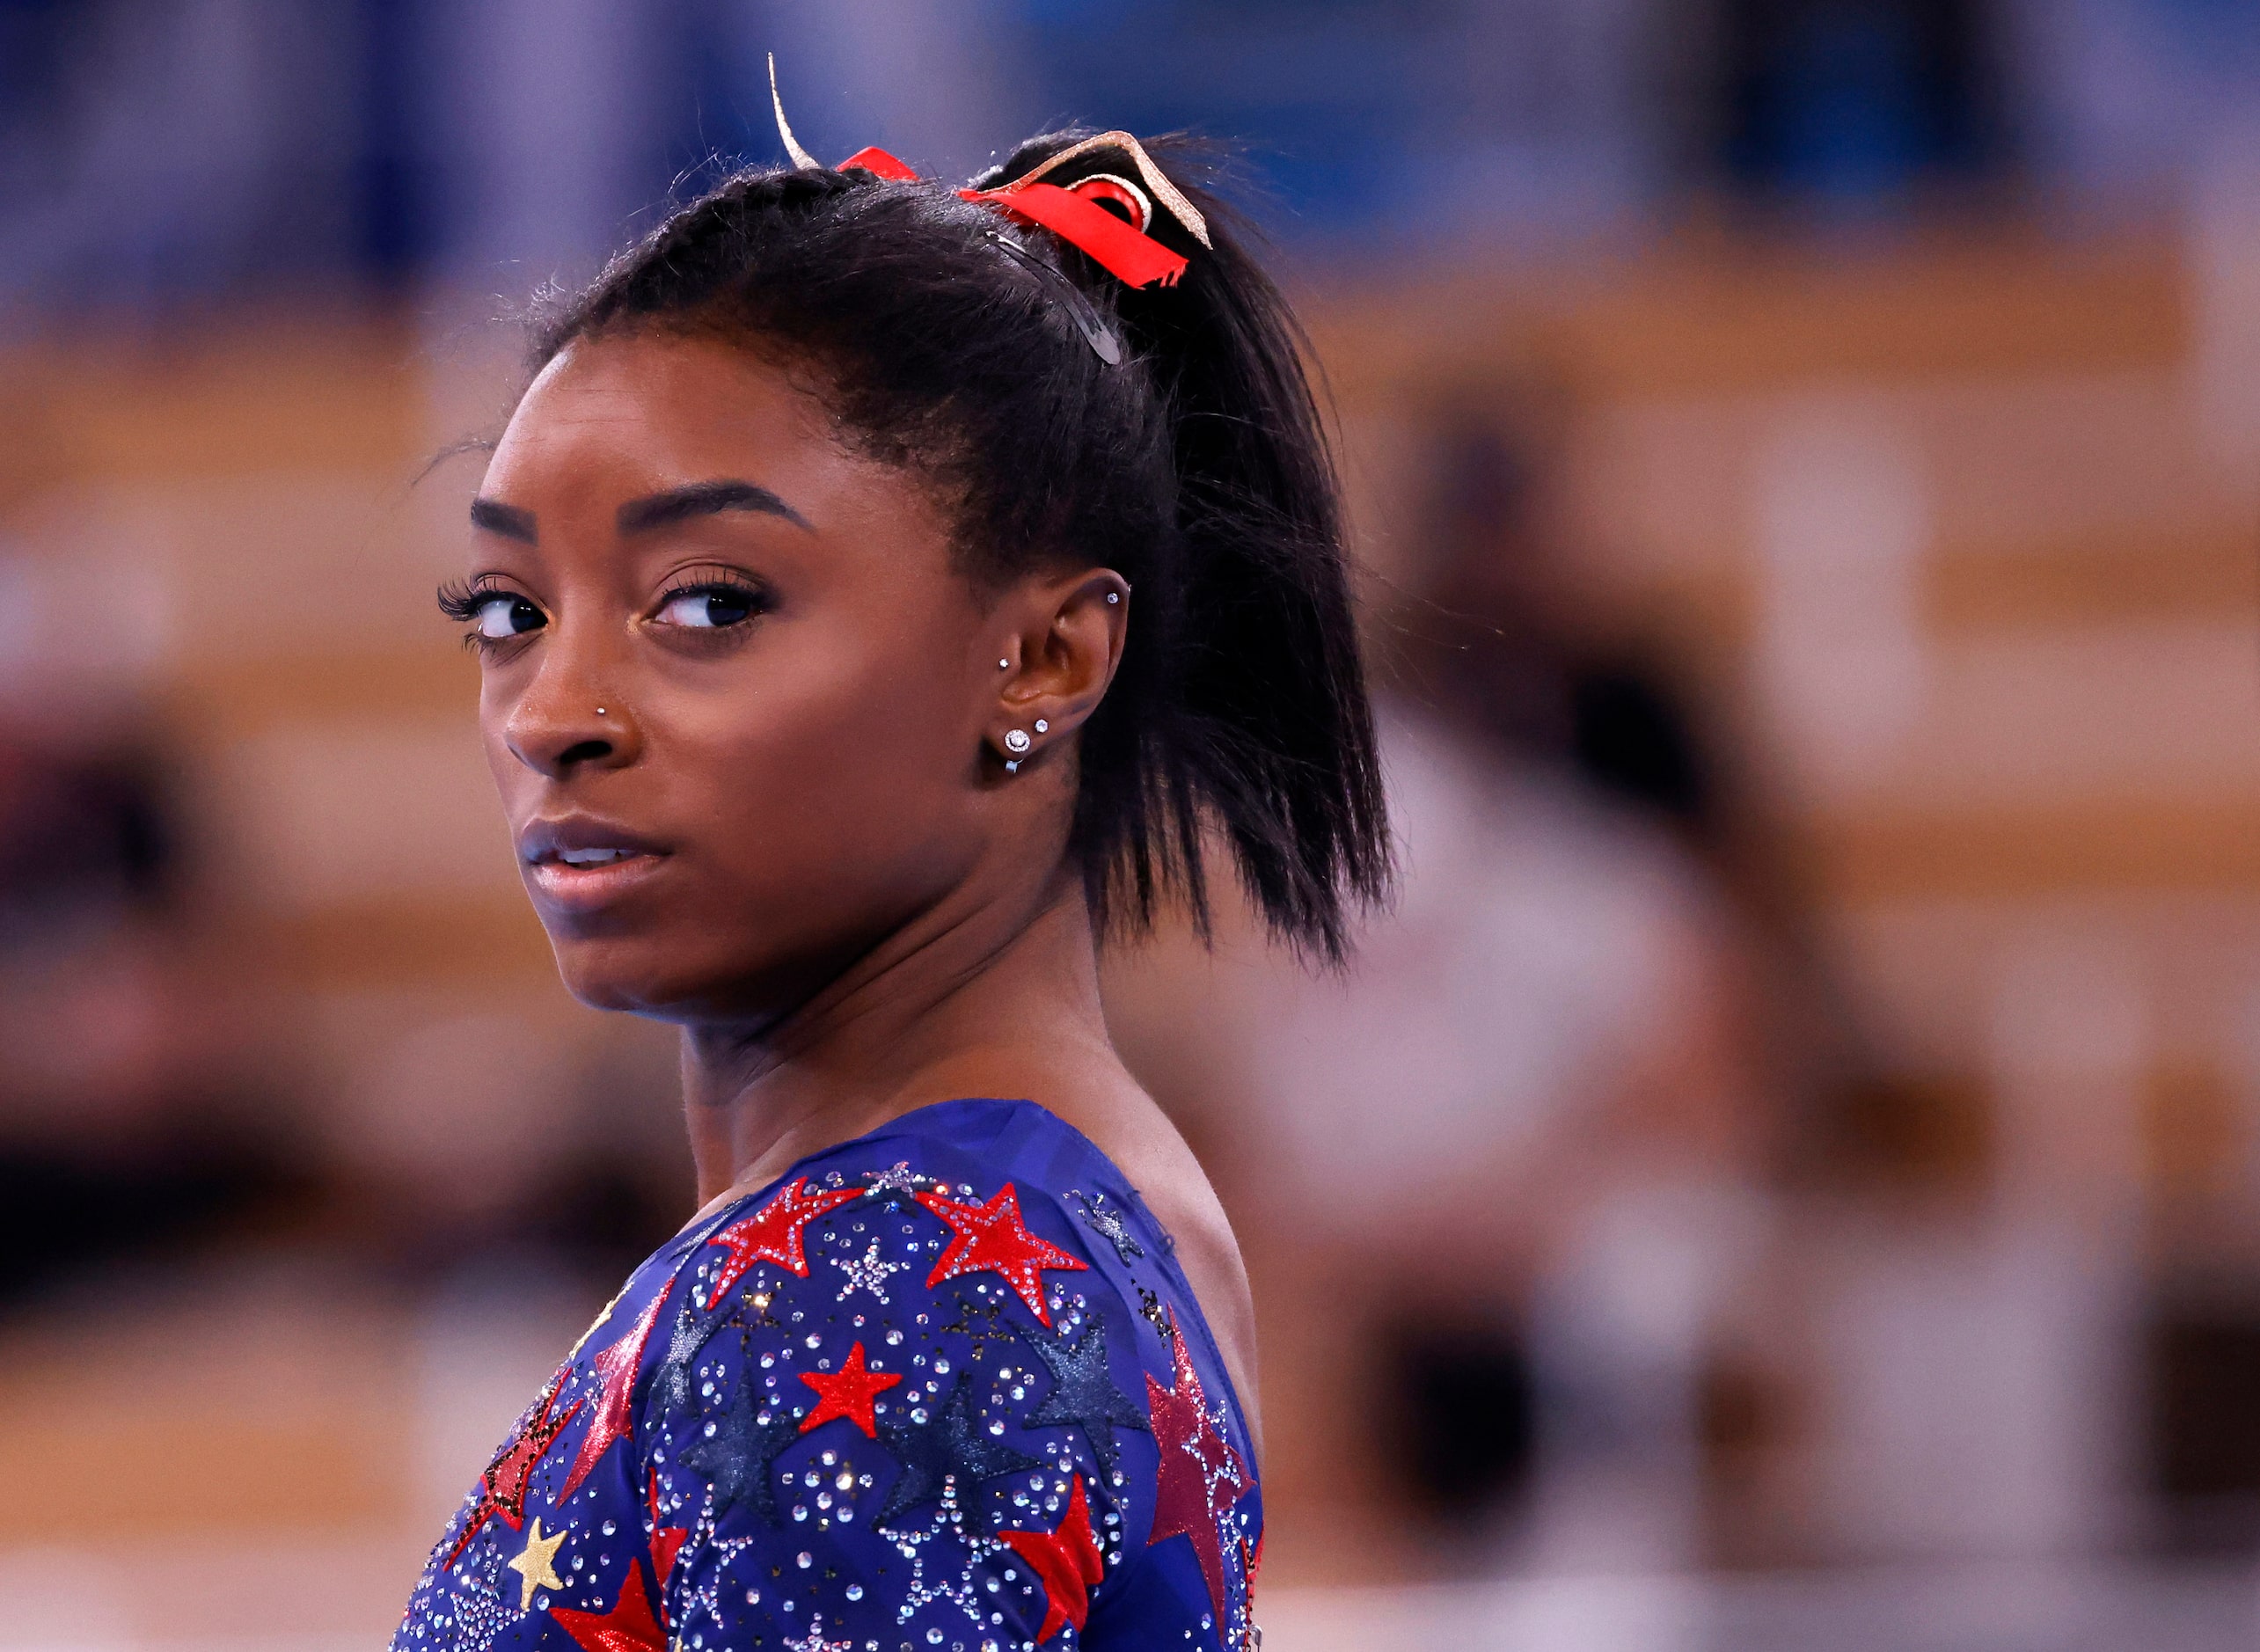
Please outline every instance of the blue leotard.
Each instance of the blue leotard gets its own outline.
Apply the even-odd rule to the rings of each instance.
[[[643,1264],[521,1419],[434,1552],[392,1643],[395,1652],[531,1648],[609,1652],[994,1652],[1035,1648],[1247,1649],[1254,1641],[1249,1604],[1262,1536],[1262,1507],[1244,1417],[1168,1237],[1114,1166],[1084,1137],[1032,1102],[968,1099],[929,1106],[797,1164],[774,1184],[686,1230]]]

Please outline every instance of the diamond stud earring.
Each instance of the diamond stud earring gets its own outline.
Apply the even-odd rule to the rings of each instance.
[[[1007,731],[1003,737],[1003,743],[1007,750],[1017,756],[1026,754],[1031,748],[1033,739],[1026,730],[1015,728]]]
[[[1035,731],[1038,734],[1048,732],[1048,721],[1039,718],[1034,724]]]

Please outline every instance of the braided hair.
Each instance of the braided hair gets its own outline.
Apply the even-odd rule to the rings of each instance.
[[[1298,350],[1302,337],[1279,291],[1235,237],[1190,146],[1162,141],[1153,154],[1212,225],[1206,246],[1159,214],[1150,233],[1189,258],[1176,286],[1130,289],[1067,243],[1014,223],[936,182],[882,178],[863,169],[743,170],[679,209],[535,324],[537,369],[578,337],[647,329],[719,337],[808,378],[845,442],[921,476],[950,507],[962,571],[984,585],[1067,564],[1113,567],[1133,586],[1136,605],[1115,680],[1081,733],[1079,791],[1070,840],[1101,934],[1143,932],[1173,897],[1208,934],[1211,902],[1205,856],[1225,845],[1246,894],[1276,936],[1324,961],[1343,957],[1350,909],[1383,895],[1390,869],[1382,791],[1349,588],[1338,482]],[[977,186],[1006,185],[1089,135],[1063,130],[1026,143]],[[1102,148],[1046,175],[1127,170]],[[1093,322],[1109,330],[1115,362],[1093,342]]]

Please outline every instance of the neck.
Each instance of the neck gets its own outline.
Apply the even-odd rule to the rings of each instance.
[[[1086,1068],[1093,1054],[1115,1064],[1101,1008],[1094,940],[1079,880],[1064,874],[1042,893],[1033,911],[993,910],[890,941],[782,1020],[751,1032],[737,1024],[697,1024],[684,1028],[681,1066],[701,1206],[763,1185],[803,1156],[865,1133],[917,1107],[963,1096],[1042,1097],[1064,1072]]]

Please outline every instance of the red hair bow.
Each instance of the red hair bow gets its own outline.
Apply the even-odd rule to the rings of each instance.
[[[1022,179],[991,191],[960,190],[961,198],[999,210],[1009,217],[1044,228],[1075,246],[1129,286],[1174,285],[1188,266],[1188,260],[1098,202],[1119,198],[1120,184],[1102,176],[1066,186]]]
[[[1127,180],[1103,173],[1064,186],[1046,182],[1033,174],[992,190],[960,189],[960,198],[996,209],[1016,221],[1042,228],[1078,248],[1114,275],[1133,288],[1174,284],[1188,267],[1188,259],[1144,232],[1152,210],[1144,194]],[[897,157],[881,149],[868,146],[840,163],[839,170],[859,168],[889,179],[913,181],[918,174]],[[1126,216],[1119,216],[1101,202],[1113,203]]]
[[[1205,247],[1210,243],[1203,217],[1126,132],[1110,132],[1083,140],[1050,157],[1021,178],[993,190],[961,189],[961,198],[1050,231],[1132,288],[1174,284],[1188,267],[1188,259],[1147,234],[1158,201]],[[1101,149],[1116,149],[1130,156],[1139,179],[1100,172],[1064,186],[1043,181],[1045,176],[1071,160]],[[915,182],[916,171],[885,150],[867,145],[843,161],[837,170],[862,169],[883,179]],[[777,91],[773,55],[769,68],[780,135],[796,167],[816,168],[821,164],[799,144],[786,121]]]

